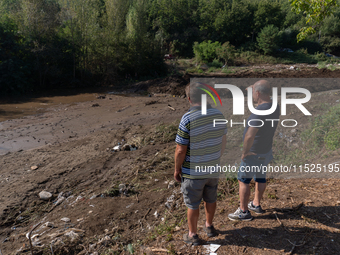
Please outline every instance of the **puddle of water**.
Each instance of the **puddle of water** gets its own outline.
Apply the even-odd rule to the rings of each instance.
[[[19,118],[26,116],[38,114],[46,111],[49,107],[61,104],[72,104],[94,100],[97,98],[98,94],[90,93],[84,93],[82,94],[66,96],[58,96],[44,97],[29,99],[28,101],[22,102],[14,101],[10,103],[8,102],[0,104],[0,122],[7,120]]]
[[[75,89],[47,92],[51,95],[46,96],[44,95],[31,98],[20,97],[16,98],[8,99],[0,99],[0,122],[12,119],[20,118],[25,116],[34,115],[45,112],[47,108],[57,105],[62,104],[68,104],[72,105],[77,103],[91,101],[97,99],[97,95],[116,96],[129,97],[142,96],[146,96],[139,94],[132,94],[121,92],[112,91],[108,92],[106,88],[99,88],[95,90],[93,89],[83,89]]]

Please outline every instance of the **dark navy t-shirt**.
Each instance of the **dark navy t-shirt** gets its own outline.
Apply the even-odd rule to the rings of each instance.
[[[273,137],[278,124],[278,120],[280,116],[280,108],[278,104],[276,110],[272,114],[268,115],[257,115],[252,113],[247,120],[246,127],[244,131],[243,138],[243,142],[246,133],[249,127],[248,123],[251,119],[250,125],[254,127],[262,125],[261,119],[264,124],[262,127],[256,127],[259,129],[256,135],[252,146],[250,151],[259,154],[264,154],[268,152],[272,149]],[[255,108],[258,110],[267,110],[272,107],[272,103],[264,103]],[[276,121],[269,121],[269,119],[276,119]]]

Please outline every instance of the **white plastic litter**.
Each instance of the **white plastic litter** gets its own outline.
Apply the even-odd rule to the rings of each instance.
[[[206,245],[202,246],[206,249],[207,254],[212,255],[214,255],[218,253],[214,253],[220,248],[221,245],[215,244],[209,244],[211,245]]]
[[[121,147],[122,146],[118,145],[112,148],[114,149],[112,150],[116,151],[120,151]]]

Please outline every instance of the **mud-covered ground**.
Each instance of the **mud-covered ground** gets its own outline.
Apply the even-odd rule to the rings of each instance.
[[[172,184],[173,176],[174,134],[180,119],[190,106],[184,96],[184,86],[189,82],[190,76],[172,77],[137,83],[125,90],[124,96],[112,94],[98,94],[91,97],[91,101],[57,104],[33,114],[14,119],[8,114],[7,120],[0,123],[0,249],[3,255],[29,252],[29,239],[25,236],[36,224],[41,223],[31,235],[35,254],[108,254],[207,254],[204,247],[192,247],[183,243],[182,236],[187,230],[186,219],[186,210],[177,184]],[[339,178],[313,179],[270,179],[264,198],[263,207],[267,213],[255,217],[254,221],[234,223],[228,220],[227,215],[238,208],[237,182],[220,180],[218,204],[214,226],[221,232],[218,237],[208,239],[202,229],[204,218],[203,210],[199,223],[199,234],[206,244],[221,244],[216,254],[337,254],[340,247],[340,215]],[[242,74],[243,69],[230,77],[316,77],[333,78],[340,77],[340,72],[306,66],[293,70],[282,68],[283,71],[268,70],[262,73],[256,72]],[[338,104],[340,89],[337,84],[314,88],[304,84],[313,94],[308,107],[314,115],[322,114],[324,107]],[[279,126],[275,137],[276,143],[274,153],[287,143],[282,137],[294,137],[298,141],[287,144],[287,150],[300,146],[298,137],[302,130],[308,127],[310,120],[298,111],[291,111],[286,117],[299,119],[299,126],[293,133]],[[242,128],[229,128],[227,149],[223,159],[232,164],[239,163]],[[314,159],[323,165],[340,161],[339,151],[334,151],[321,158]],[[136,145],[138,150],[113,152],[112,148],[119,143]],[[38,195],[43,189],[54,195],[47,201],[41,200]],[[10,104],[1,104],[0,109],[3,116],[11,110]],[[225,116],[229,119],[233,109],[226,109]],[[57,204],[58,196],[63,198]],[[70,221],[62,221],[66,216]]]

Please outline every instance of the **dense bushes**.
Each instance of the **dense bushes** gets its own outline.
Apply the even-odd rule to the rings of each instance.
[[[217,48],[221,47],[221,45],[218,41],[214,42],[213,43],[210,39],[209,41],[205,41],[199,44],[200,43],[196,42],[194,44],[193,49],[196,59],[197,62],[211,62],[218,57],[216,52]]]
[[[65,86],[72,86],[86,83],[95,85],[104,82],[113,85],[117,80],[126,78],[135,80],[147,76],[158,76],[166,73],[163,57],[165,53],[172,53],[179,57],[196,57],[198,62],[214,63],[211,67],[219,66],[219,63],[230,65],[234,63],[235,54],[242,58],[251,58],[261,52],[270,55],[276,55],[277,48],[290,48],[295,51],[304,48],[311,54],[325,50],[335,53],[340,52],[340,28],[339,24],[340,10],[336,11],[334,15],[327,18],[321,27],[317,27],[319,33],[309,37],[306,42],[296,43],[296,35],[307,19],[301,14],[292,13],[289,1],[283,0],[151,0],[93,0],[89,1],[79,0],[1,0],[0,5],[0,79],[2,92],[11,93]]]
[[[257,38],[258,45],[259,49],[263,51],[265,55],[266,54],[271,54],[275,53],[278,49],[280,44],[280,33],[279,28],[278,28],[273,25],[268,25],[262,29]]]

